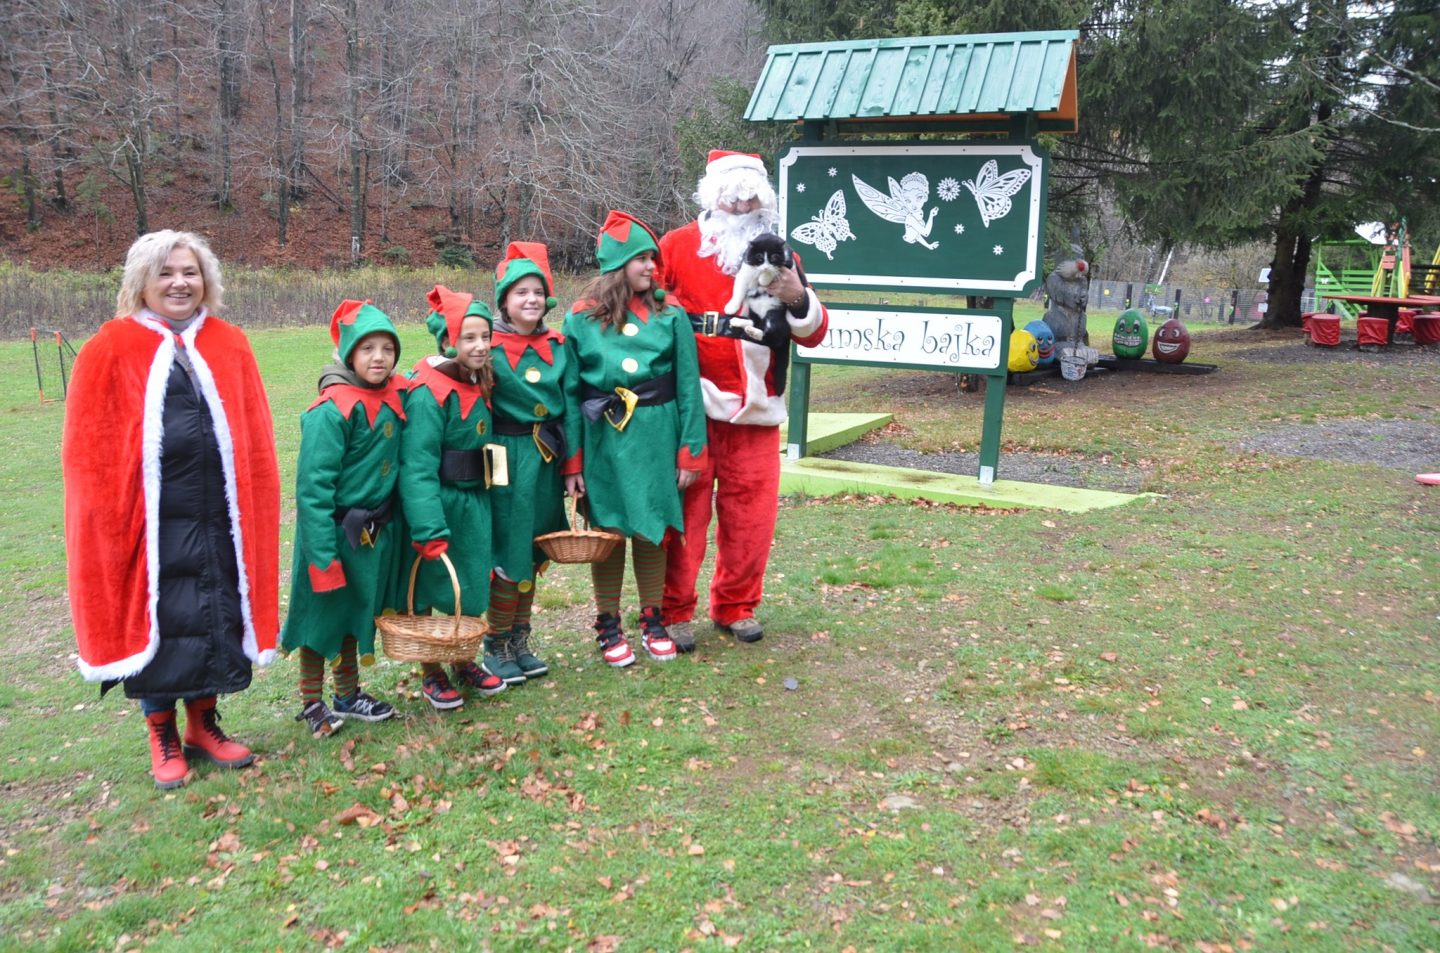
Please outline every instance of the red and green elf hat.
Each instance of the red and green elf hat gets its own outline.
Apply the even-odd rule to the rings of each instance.
[[[505,256],[496,266],[495,275],[497,305],[503,311],[504,300],[510,288],[523,277],[534,275],[540,278],[546,295],[546,312],[553,308],[559,303],[553,296],[554,284],[548,260],[548,250],[545,244],[537,242],[511,242],[507,248]]]
[[[596,258],[602,273],[608,273],[623,267],[629,260],[647,251],[652,251],[659,258],[658,243],[653,232],[644,222],[626,213],[612,210],[608,214],[597,238]]]
[[[435,338],[441,353],[448,357],[455,357],[457,352],[454,346],[460,335],[461,326],[466,317],[480,317],[489,324],[493,324],[491,313],[487,305],[470,294],[452,291],[443,285],[436,285],[426,296],[433,309],[426,319],[426,326]]]
[[[397,361],[400,353],[400,342],[398,334],[390,318],[367,299],[363,301],[346,299],[342,302],[332,315],[330,331],[340,361],[348,366],[351,353],[360,340],[373,333],[385,333],[391,336],[395,344]]]

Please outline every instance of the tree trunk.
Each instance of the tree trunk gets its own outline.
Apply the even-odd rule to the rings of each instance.
[[[303,198],[304,189],[301,184],[305,163],[304,121],[306,100],[308,93],[308,68],[307,51],[308,27],[305,0],[290,0],[290,38],[291,76],[289,168],[287,177],[291,195],[297,199]]]
[[[360,61],[358,13],[356,0],[347,0],[345,7],[346,77],[346,112],[347,142],[350,171],[350,183],[351,265],[358,265],[362,256],[364,224],[364,195],[362,169],[362,151],[360,139],[359,94],[359,65]]]
[[[21,187],[26,213],[27,227],[32,231],[38,229],[42,223],[39,208],[38,191],[30,160],[30,149],[28,145],[21,145]]]

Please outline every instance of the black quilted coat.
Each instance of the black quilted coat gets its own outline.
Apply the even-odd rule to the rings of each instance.
[[[248,687],[251,680],[251,663],[244,653],[239,578],[219,446],[208,407],[184,366],[177,360],[168,377],[163,417],[159,538],[160,585],[157,614],[160,642],[156,656],[143,670],[123,681],[126,696],[164,701],[236,692]]]

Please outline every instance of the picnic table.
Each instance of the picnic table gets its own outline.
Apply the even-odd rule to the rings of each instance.
[[[1364,306],[1369,315],[1385,319],[1387,323],[1387,344],[1393,343],[1395,327],[1399,320],[1401,309],[1413,309],[1420,311],[1435,309],[1440,311],[1440,296],[1430,295],[1412,295],[1404,297],[1336,294],[1324,294],[1320,297],[1330,300],[1344,301]]]

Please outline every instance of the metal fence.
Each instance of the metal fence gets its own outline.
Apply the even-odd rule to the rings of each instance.
[[[1133,306],[1152,314],[1168,314],[1174,309],[1178,291],[1180,315],[1184,322],[1206,322],[1228,324],[1252,324],[1262,319],[1268,294],[1263,288],[1219,288],[1170,284],[1158,286],[1158,290],[1147,292],[1145,284],[1137,282],[1092,281],[1089,287],[1088,314],[1107,310],[1120,311]],[[1311,288],[1302,293],[1301,311],[1315,310],[1315,295]]]

